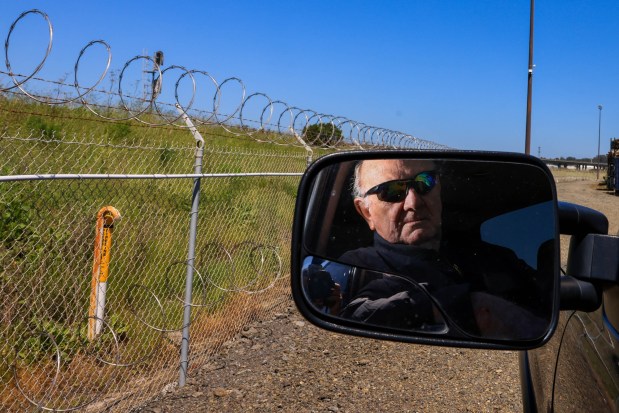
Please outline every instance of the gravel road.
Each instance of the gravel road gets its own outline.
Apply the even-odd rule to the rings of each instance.
[[[395,343],[340,335],[321,330],[302,319],[291,302],[286,310],[270,319],[252,324],[234,339],[226,343],[223,351],[189,380],[186,386],[169,392],[142,408],[142,412],[162,413],[185,411],[242,412],[521,412],[517,352],[457,349]],[[598,189],[592,180],[557,183],[559,199],[583,204],[606,213],[611,223],[610,233],[617,234],[619,219],[619,198]]]

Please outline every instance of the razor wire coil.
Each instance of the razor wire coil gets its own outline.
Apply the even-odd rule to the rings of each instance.
[[[126,61],[119,73],[116,91],[105,91],[99,87],[106,79],[110,79],[110,69],[112,58],[112,50],[109,44],[103,40],[91,40],[80,50],[73,68],[73,83],[55,82],[60,86],[73,89],[73,93],[66,92],[64,97],[41,96],[27,89],[28,84],[41,79],[36,77],[52,55],[53,27],[51,20],[45,12],[35,9],[24,12],[18,16],[9,28],[4,45],[6,71],[0,70],[0,81],[4,75],[12,81],[10,86],[0,86],[0,92],[9,92],[17,88],[22,94],[37,102],[54,105],[66,105],[78,103],[100,118],[109,121],[119,122],[133,120],[149,126],[172,126],[182,128],[187,127],[180,121],[180,116],[170,109],[177,105],[200,125],[220,126],[230,133],[276,144],[282,144],[281,139],[257,135],[265,131],[275,131],[278,135],[291,134],[304,146],[324,146],[328,148],[357,148],[380,147],[386,148],[447,149],[444,145],[414,137],[405,133],[369,125],[341,116],[321,113],[310,109],[302,109],[278,99],[273,99],[263,92],[247,93],[243,81],[236,77],[230,77],[219,82],[205,70],[187,68],[181,65],[160,66],[153,57],[137,55]],[[11,45],[16,27],[29,15],[43,19],[48,27],[48,45],[42,59],[29,74],[14,73],[11,55]],[[140,96],[129,94],[127,84],[130,68],[140,62],[151,65],[152,81],[147,94]],[[105,62],[96,81],[87,86],[80,81],[80,69],[89,51],[99,46],[105,50]],[[307,137],[308,127],[317,123],[321,129],[326,124],[331,124],[334,128],[347,129],[336,140],[334,133],[323,142]],[[205,90],[203,79],[215,89],[210,99],[212,108],[194,108],[199,91]],[[223,97],[233,92],[228,87],[234,83],[239,86],[240,92],[236,97],[238,103],[224,114],[221,104]],[[191,91],[183,103],[179,89],[184,79],[190,79]],[[117,106],[101,105],[94,95],[102,94],[117,102]],[[162,91],[169,89],[173,91],[174,102],[161,102]],[[255,119],[249,120],[247,113],[251,104],[256,104]],[[124,116],[111,116],[110,112],[120,112],[113,109],[120,109]],[[180,71],[179,75],[173,76],[173,71]],[[291,114],[286,122],[285,112]]]

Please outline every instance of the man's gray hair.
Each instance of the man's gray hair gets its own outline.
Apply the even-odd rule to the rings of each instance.
[[[355,165],[352,186],[352,194],[354,198],[363,198],[365,194],[362,190],[360,184],[360,170],[363,163],[362,159]]]

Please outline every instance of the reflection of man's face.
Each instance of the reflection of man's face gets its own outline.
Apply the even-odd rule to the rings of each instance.
[[[431,191],[424,195],[420,195],[411,188],[404,199],[399,202],[388,202],[379,200],[376,194],[355,198],[354,203],[357,210],[365,219],[371,230],[375,230],[380,236],[389,242],[413,245],[438,250],[441,233],[441,222],[442,206],[440,192],[440,181]],[[411,179],[421,172],[437,170],[434,162],[427,160],[365,160],[362,164],[358,173],[358,184],[363,194],[374,186],[388,181],[402,179]]]

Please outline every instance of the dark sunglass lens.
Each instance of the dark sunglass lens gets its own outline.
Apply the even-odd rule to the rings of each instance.
[[[407,186],[405,181],[393,181],[384,184],[380,193],[379,199],[383,201],[390,202],[399,202],[406,197],[407,190]]]
[[[395,203],[400,202],[405,199],[410,188],[412,188],[417,194],[424,195],[430,192],[436,184],[436,177],[434,172],[422,172],[414,177],[412,180],[396,180],[382,183],[370,189],[365,195],[376,194],[380,201]]]
[[[419,195],[424,195],[431,191],[436,184],[436,180],[434,174],[425,172],[417,175],[412,183],[414,189]]]

